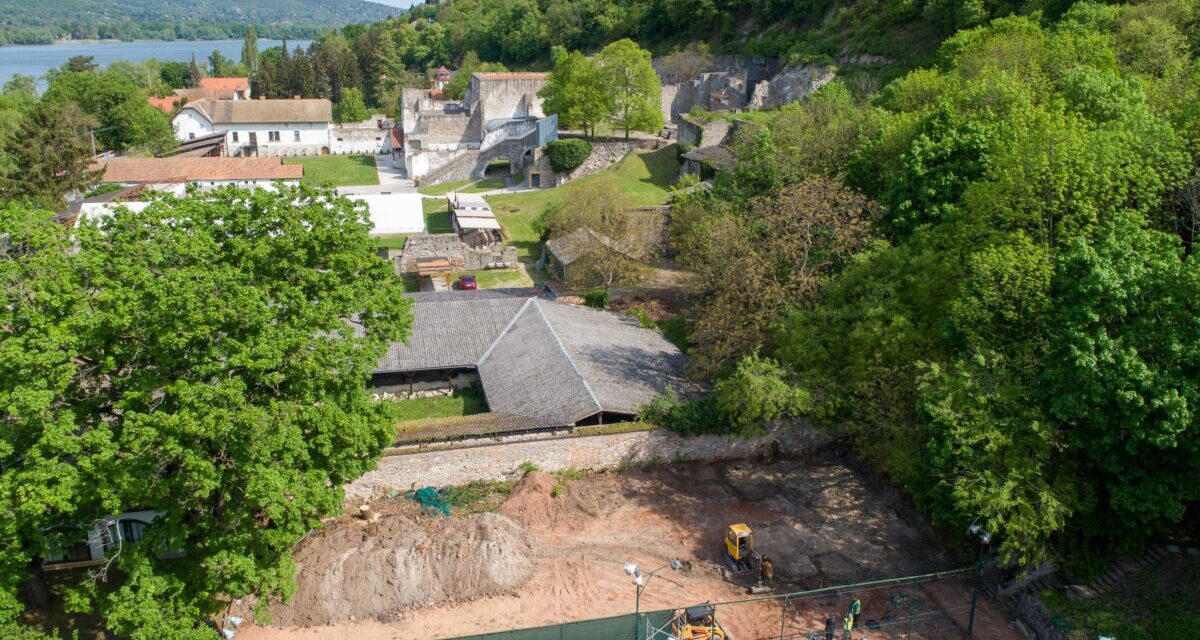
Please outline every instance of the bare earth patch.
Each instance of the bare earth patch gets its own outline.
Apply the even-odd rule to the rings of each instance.
[[[775,560],[777,593],[956,568],[924,525],[903,515],[895,491],[867,478],[832,455],[812,461],[788,460],[770,464],[676,464],[623,473],[605,473],[568,481],[536,471],[517,484],[495,514],[446,518],[422,515],[398,502],[375,505],[386,515],[370,526],[342,518],[305,543],[296,558],[301,567],[298,593],[290,606],[272,608],[277,624],[310,625],[324,619],[343,621],[319,626],[246,627],[238,640],[443,638],[632,613],[636,591],[621,566],[628,561],[653,569],[676,557],[684,561],[684,571],[658,573],[642,596],[642,611],[745,598],[744,590],[724,580],[719,567],[724,529],[730,523],[745,522],[755,529],[759,550]],[[725,606],[717,614],[738,640],[779,637],[782,610],[776,601]],[[916,592],[923,608],[961,611],[970,601],[969,579],[934,583]],[[788,625],[818,630],[828,614],[846,610],[846,594],[804,600],[787,618]],[[1008,640],[1020,638],[998,606],[984,599],[976,626],[980,637]],[[962,638],[964,618],[956,614],[925,625],[922,638]],[[887,593],[864,591],[864,621],[897,612]],[[854,638],[883,639],[891,635],[863,628]]]

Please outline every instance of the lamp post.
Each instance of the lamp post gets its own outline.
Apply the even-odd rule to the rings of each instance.
[[[633,581],[636,587],[634,640],[637,640],[639,623],[640,623],[640,596],[648,584],[650,579],[657,573],[663,569],[669,568],[676,572],[682,568],[682,562],[677,559],[671,559],[668,563],[648,573],[643,573],[636,563],[625,563],[624,568],[626,574],[633,577]]]
[[[980,542],[980,546],[979,555],[977,563],[976,579],[972,597],[972,601],[969,620],[966,635],[967,640],[973,640],[973,628],[978,599],[982,584],[982,573],[986,551],[991,539],[991,534],[983,529],[979,524],[972,524],[968,529],[968,533],[978,538]]]

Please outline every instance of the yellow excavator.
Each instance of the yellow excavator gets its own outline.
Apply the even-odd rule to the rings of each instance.
[[[728,526],[725,538],[725,566],[731,574],[738,574],[750,571],[759,571],[761,567],[761,557],[754,549],[754,536],[750,527],[743,523]]]
[[[710,604],[705,604],[687,608],[677,612],[672,622],[672,637],[678,640],[727,640],[727,634],[716,619],[715,606]]]
[[[725,576],[730,582],[745,587],[750,594],[768,593],[770,589],[760,578],[763,558],[754,548],[754,533],[746,523],[732,524],[727,529],[724,541],[725,547],[724,554]]]

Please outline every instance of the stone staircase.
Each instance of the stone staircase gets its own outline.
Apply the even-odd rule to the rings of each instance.
[[[1016,615],[1019,629],[1027,638],[1045,640],[1066,640],[1067,636],[1060,630],[1054,617],[1042,604],[1039,594],[1045,591],[1058,591],[1070,600],[1076,602],[1086,601],[1120,589],[1131,576],[1182,555],[1200,556],[1200,549],[1173,544],[1150,546],[1142,553],[1122,557],[1116,560],[1102,573],[1086,584],[1074,583],[1065,583],[1052,565],[1043,565],[1025,577],[1005,583],[993,578],[986,581],[988,590],[998,599],[1007,603]]]

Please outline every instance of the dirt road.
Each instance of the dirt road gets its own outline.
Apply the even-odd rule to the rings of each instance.
[[[718,568],[723,531],[729,523],[745,522],[755,529],[758,549],[773,558],[780,591],[806,589],[943,570],[954,566],[922,525],[897,514],[898,498],[890,488],[871,482],[833,456],[813,461],[785,461],[770,465],[664,465],[649,470],[596,475],[568,481],[535,472],[515,487],[494,516],[513,521],[529,544],[519,552],[484,554],[501,562],[532,562],[530,576],[518,586],[497,593],[495,580],[483,581],[489,593],[473,599],[458,581],[451,590],[440,580],[458,580],[454,575],[511,575],[509,566],[476,568],[472,549],[431,545],[432,553],[467,562],[451,571],[405,576],[407,564],[355,561],[358,546],[321,550],[307,566],[300,554],[299,594],[328,598],[336,604],[314,617],[312,600],[273,606],[282,619],[297,619],[297,609],[326,624],[306,627],[245,627],[238,640],[442,638],[631,613],[636,589],[621,568],[626,561],[654,569],[677,557],[686,563],[684,571],[663,570],[645,588],[641,604],[644,611],[743,598],[745,593],[724,581]],[[896,590],[863,590],[863,620],[874,624],[918,607],[925,615],[918,630],[922,639],[960,638],[970,594],[969,579],[928,584],[897,601]],[[823,629],[826,616],[845,612],[850,592],[802,600],[784,615],[778,602],[756,602],[727,606],[717,614],[738,640],[779,637],[781,622],[791,631]],[[373,596],[375,609],[337,607],[338,592],[392,595],[389,590],[413,590],[405,580],[416,579],[431,594],[452,594],[424,605]],[[1020,638],[994,603],[984,601],[976,625],[983,637],[1005,640]],[[477,532],[480,521],[456,517],[433,524],[428,516],[417,516],[412,522],[474,545],[494,536],[451,532],[457,519]],[[891,638],[863,626],[854,638]],[[346,536],[324,534],[322,538],[346,540]],[[363,527],[350,521],[332,527]],[[332,544],[316,538],[310,544]]]

